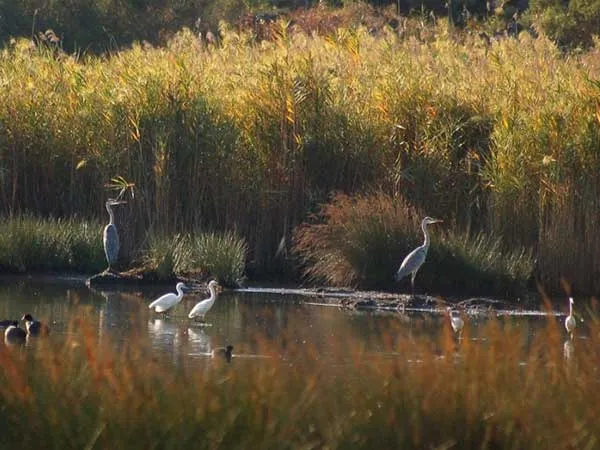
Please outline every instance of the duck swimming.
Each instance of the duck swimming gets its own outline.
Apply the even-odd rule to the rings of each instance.
[[[21,344],[25,343],[27,335],[26,331],[18,326],[18,321],[13,321],[12,324],[7,327],[5,331],[5,343],[10,344]]]

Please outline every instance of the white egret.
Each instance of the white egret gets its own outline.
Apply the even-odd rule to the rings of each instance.
[[[114,214],[111,206],[127,203],[124,201],[120,201],[112,199],[109,199],[105,205],[109,215],[109,222],[105,227],[103,233],[103,241],[104,249],[108,265],[108,271],[112,271],[113,267],[116,263],[118,258],[120,243],[117,228],[114,222]]]
[[[220,286],[216,280],[211,280],[208,284],[208,288],[210,293],[210,297],[197,303],[190,312],[188,316],[191,319],[199,320],[204,320],[205,314],[210,310],[214,303],[217,297],[217,288]]]
[[[34,319],[31,314],[28,313],[23,316],[21,320],[25,321],[27,333],[33,336],[37,336],[41,334],[48,334],[50,330],[49,330],[48,326],[39,321]]]
[[[233,347],[233,346],[228,344],[226,348],[218,348],[213,350],[211,354],[212,357],[220,357],[225,358],[226,362],[231,362]]]
[[[12,324],[7,327],[5,331],[5,342],[8,344],[21,344],[25,343],[27,335],[26,331],[18,326],[18,321],[13,321]]]
[[[411,283],[412,291],[414,294],[414,283],[417,272],[425,261],[430,243],[430,238],[427,229],[427,225],[437,223],[443,222],[442,220],[425,217],[422,221],[421,226],[424,236],[424,243],[409,253],[404,259],[395,276],[396,281],[399,281],[411,273]]]
[[[173,293],[168,293],[163,295],[154,301],[149,305],[149,309],[153,309],[159,313],[165,312],[171,308],[176,305],[182,300],[183,296],[183,289],[188,289],[183,282],[178,282],[176,285],[177,294]]]
[[[448,306],[447,310],[450,321],[451,326],[454,332],[459,334],[460,336],[462,333],[462,331],[464,327],[464,323],[463,319],[459,316],[458,312],[453,310],[449,307]]]
[[[574,316],[573,315],[573,311],[574,299],[571,297],[569,297],[569,314],[566,318],[564,324],[566,329],[569,334],[570,338],[573,339],[574,333],[574,331],[576,327],[576,320]]]

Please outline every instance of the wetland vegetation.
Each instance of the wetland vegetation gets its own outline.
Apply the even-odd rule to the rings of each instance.
[[[546,325],[534,332],[511,318],[491,318],[477,329],[477,339],[472,338],[469,321],[459,342],[445,320],[443,331],[433,336],[416,332],[415,328],[391,315],[384,330],[372,334],[369,343],[349,332],[353,322],[348,320],[320,338],[328,340],[326,356],[319,340],[302,341],[294,337],[296,328],[307,329],[294,315],[287,316],[286,327],[275,335],[251,332],[249,342],[238,344],[230,364],[220,360],[182,358],[176,365],[170,352],[157,354],[142,335],[135,335],[148,311],[142,303],[132,316],[127,340],[115,340],[106,331],[101,336],[86,307],[79,307],[66,332],[30,342],[26,348],[1,346],[0,396],[4,404],[0,412],[0,441],[4,447],[15,442],[26,448],[42,441],[45,448],[298,448],[498,448],[600,448],[597,406],[599,399],[598,376],[600,326],[594,313],[570,345],[566,360],[564,350],[566,335],[561,323],[550,314]],[[251,359],[242,356],[251,347],[263,357]]]
[[[503,294],[509,284],[519,289],[535,278],[549,289],[560,289],[560,278],[567,279],[578,292],[597,293],[600,243],[597,231],[599,178],[598,55],[596,49],[567,54],[544,34],[484,39],[469,30],[450,29],[444,20],[425,22],[407,18],[401,28],[382,27],[375,32],[357,24],[309,33],[286,21],[272,22],[266,39],[258,39],[254,29],[233,28],[222,22],[217,45],[207,45],[188,29],[182,29],[159,48],[143,42],[107,55],[68,54],[42,42],[34,48],[29,40],[13,39],[0,52],[0,81],[4,94],[0,109],[0,213],[6,217],[76,218],[82,222],[103,220],[107,181],[119,176],[135,185],[136,197],[116,214],[122,238],[121,257],[125,266],[141,260],[151,261],[162,270],[178,270],[177,257],[156,254],[164,241],[198,233],[235,234],[246,251],[246,268],[251,277],[295,278],[303,270],[316,275],[319,269],[304,267],[322,250],[315,232],[325,217],[342,206],[335,192],[364,198],[385,210],[399,206],[413,212],[390,226],[401,241],[374,266],[370,248],[390,248],[388,230],[382,228],[373,236],[364,235],[380,225],[368,223],[354,228],[345,242],[330,240],[334,252],[347,259],[341,274],[317,274],[330,283],[387,288],[405,250],[421,240],[413,235],[414,217],[430,215],[446,221],[430,248],[435,274],[424,272],[422,284],[428,291],[489,288]],[[86,257],[98,250],[91,244]]]

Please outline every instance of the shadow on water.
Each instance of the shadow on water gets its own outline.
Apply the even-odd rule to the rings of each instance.
[[[364,310],[341,308],[332,302],[323,302],[324,294],[315,290],[249,289],[223,292],[207,315],[205,324],[200,324],[188,319],[187,314],[196,302],[206,297],[206,293],[201,291],[186,294],[183,300],[166,315],[152,312],[146,307],[152,300],[166,292],[164,288],[149,287],[142,290],[125,292],[89,290],[80,279],[64,279],[60,281],[27,277],[0,278],[0,319],[20,319],[26,311],[49,324],[52,330],[51,339],[64,339],[72,329],[68,326],[73,319],[84,315],[98,326],[96,332],[99,339],[108,337],[118,343],[127,340],[139,339],[147,341],[158,355],[176,363],[183,360],[211,361],[214,349],[234,345],[234,361],[252,361],[267,357],[271,358],[292,359],[287,348],[303,344],[326,358],[336,352],[344,341],[362,342],[368,355],[375,357],[393,358],[399,355],[382,350],[390,347],[389,342],[382,342],[383,336],[416,341],[422,337],[439,338],[444,331],[444,324],[448,319],[445,308],[408,308],[404,311],[382,309]],[[540,310],[502,310],[461,309],[460,313],[467,323],[469,339],[475,342],[484,342],[486,338],[478,332],[491,318],[522,328],[531,338],[552,319],[561,327],[566,313],[566,303],[561,301],[550,314]],[[279,350],[278,354],[266,355],[259,353],[263,339],[272,342]],[[585,338],[583,316],[578,315],[578,339]],[[574,351],[572,343],[565,343],[564,350],[566,359]],[[403,355],[418,362],[420,355]],[[336,296],[353,295],[350,293],[340,293]]]

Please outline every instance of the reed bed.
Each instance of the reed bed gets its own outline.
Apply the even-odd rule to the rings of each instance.
[[[595,316],[587,322],[586,339],[574,339],[568,360],[563,354],[565,331],[553,317],[535,334],[509,320],[492,319],[477,332],[486,339],[471,340],[468,325],[462,340],[457,341],[447,322],[439,337],[415,337],[397,321],[390,321],[390,329],[379,337],[380,353],[369,352],[362,341],[339,332],[332,338],[334,351],[322,356],[317,343],[295,343],[284,335],[268,338],[257,333],[253,341],[257,351],[269,358],[247,359],[234,357],[230,364],[214,359],[199,363],[183,359],[179,365],[155,356],[143,336],[117,343],[104,336],[99,342],[95,328],[83,312],[73,321],[65,339],[34,340],[25,348],[3,347],[0,352],[0,395],[4,403],[0,413],[0,440],[4,446],[17,442],[24,447],[43,442],[45,448],[218,448],[499,448],[600,448],[598,402],[600,324]],[[287,327],[303,326],[290,321]]]
[[[338,286],[374,287],[399,288],[393,277],[406,255],[423,242],[423,234],[419,225],[425,214],[414,209],[401,196],[393,197],[380,192],[368,195],[351,197],[339,194],[321,208],[314,220],[297,228],[294,237],[294,249],[307,280]],[[492,292],[508,295],[523,293],[528,289],[534,273],[534,261],[531,250],[522,247],[518,249],[506,247],[499,238],[481,233],[473,234],[454,232],[445,224],[428,227],[432,240],[426,263],[419,271],[419,286],[431,292],[455,294],[461,292],[488,294]],[[409,286],[408,279],[402,282]]]
[[[559,276],[568,273],[577,289],[591,291],[598,289],[596,274],[600,241],[593,229],[598,210],[598,56],[596,51],[566,56],[548,39],[521,34],[518,38],[487,41],[468,35],[449,34],[442,21],[417,35],[404,37],[388,30],[374,35],[362,28],[338,29],[324,36],[305,34],[282,22],[273,28],[273,40],[257,43],[251,33],[235,32],[222,24],[220,45],[206,47],[188,30],[181,31],[163,48],[139,45],[107,57],[73,57],[17,41],[0,52],[0,84],[5,94],[0,109],[0,152],[1,160],[0,207],[3,214],[31,211],[37,214],[100,216],[106,195],[102,186],[118,175],[136,184],[137,200],[128,205],[131,222],[127,238],[134,250],[142,245],[149,229],[168,235],[196,230],[236,230],[248,243],[250,257],[259,270],[268,271],[278,264],[276,256],[280,241],[289,245],[294,228],[334,191],[360,194],[375,188],[404,196],[414,208],[456,224],[457,231],[483,232],[500,237],[509,248],[534,247],[541,276],[550,285],[557,285]]]

